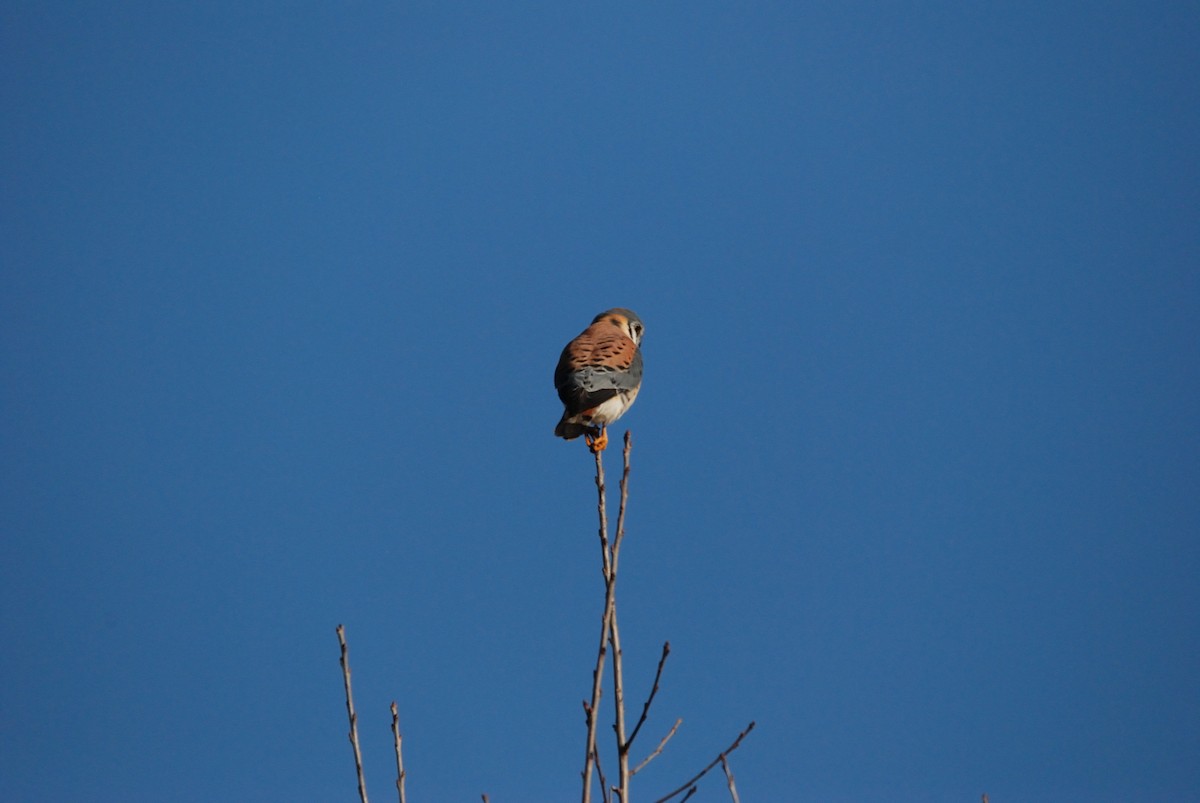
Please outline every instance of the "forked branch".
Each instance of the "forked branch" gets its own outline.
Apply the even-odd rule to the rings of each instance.
[[[621,647],[614,591],[612,610],[609,620],[609,643],[612,651],[614,701],[614,728],[618,753],[618,783],[616,790],[622,803],[628,803],[631,774],[629,770],[629,751],[630,741],[626,739],[626,732],[623,663],[623,652]],[[611,557],[609,568],[612,584],[615,590],[620,549],[625,533],[625,520],[628,496],[628,483],[630,471],[631,433],[627,430],[624,437],[623,462],[623,472],[620,484],[620,502],[615,535],[611,547]]]
[[[593,682],[590,702],[584,701],[587,729],[585,766],[581,774],[583,781],[582,803],[591,803],[592,776],[596,761],[596,735],[605,661],[607,654],[607,644],[611,620],[614,612],[615,592],[615,577],[611,567],[611,555],[609,546],[606,504],[606,489],[602,457],[603,451],[596,451],[595,455],[598,498],[599,532],[602,555],[602,572],[605,584],[605,602],[603,611],[597,658],[593,673]]]
[[[594,669],[591,700],[584,703],[587,725],[587,737],[582,798],[583,803],[591,803],[593,773],[597,768],[596,735],[605,661],[611,646],[614,678],[613,689],[618,755],[618,784],[614,787],[624,802],[627,798],[629,777],[628,758],[628,745],[625,735],[624,697],[620,639],[617,623],[615,594],[620,545],[624,535],[624,524],[630,467],[631,436],[628,430],[625,434],[623,452],[624,468],[620,483],[621,497],[616,529],[613,539],[609,541],[606,499],[606,486],[601,449],[594,452],[596,465],[597,506],[599,519],[599,534],[602,556],[602,574],[605,586],[605,599],[596,664]],[[605,800],[609,798],[607,786],[603,786]]]
[[[630,778],[661,753],[682,722],[679,718],[653,752],[632,770],[629,766],[629,751],[647,719],[650,708],[659,690],[666,660],[670,652],[670,642],[664,643],[652,687],[633,730],[626,736],[622,655],[615,599],[620,547],[624,538],[630,468],[631,434],[627,431],[624,438],[623,471],[620,483],[620,504],[615,534],[609,542],[605,477],[601,450],[593,452],[596,463],[596,483],[598,494],[599,535],[602,557],[602,574],[605,586],[605,599],[590,702],[584,701],[587,735],[582,797],[583,803],[591,803],[593,774],[599,774],[604,802],[609,803],[611,791],[624,803],[629,803]],[[596,738],[604,668],[610,648],[613,665],[614,728],[617,748],[618,777],[610,788],[600,770]],[[723,766],[731,796],[738,803],[738,796],[727,758],[756,726],[752,721],[724,751],[692,778],[655,803],[665,803],[683,793],[685,801],[697,791],[696,783],[718,763]]]
[[[737,792],[734,776],[729,764],[727,757],[722,756],[721,761],[722,767],[727,779],[727,783],[733,803],[740,803],[740,798]]]

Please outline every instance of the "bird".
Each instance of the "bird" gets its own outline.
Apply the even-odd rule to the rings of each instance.
[[[554,431],[554,435],[569,441],[583,434],[591,453],[603,452],[608,442],[606,427],[625,413],[634,402],[641,387],[643,372],[643,360],[640,348],[644,326],[637,314],[627,308],[613,308],[597,315],[586,329],[566,345],[562,352],[554,374],[554,382],[558,395],[564,406],[564,412]]]

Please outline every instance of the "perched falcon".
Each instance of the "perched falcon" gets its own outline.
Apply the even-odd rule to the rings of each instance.
[[[554,374],[555,387],[565,408],[554,434],[568,440],[583,435],[593,453],[603,450],[607,444],[606,426],[620,417],[635,401],[642,381],[643,361],[639,346],[643,335],[643,323],[633,311],[622,308],[614,308],[597,315],[590,326],[564,348]]]

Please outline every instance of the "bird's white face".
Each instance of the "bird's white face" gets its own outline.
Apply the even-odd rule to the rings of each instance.
[[[636,344],[640,346],[644,328],[642,323],[637,320],[632,320],[622,315],[613,313],[607,316],[606,319],[619,328]]]

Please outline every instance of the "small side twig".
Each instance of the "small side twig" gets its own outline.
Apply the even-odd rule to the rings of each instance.
[[[733,774],[728,762],[727,757],[722,756],[721,761],[722,767],[727,779],[727,782],[733,803],[740,803],[740,799],[737,792]]]
[[[639,764],[631,771],[631,775],[635,774],[648,764],[654,758],[661,754],[667,742],[671,739],[682,722],[682,718],[678,718],[669,731],[660,742],[654,751],[650,754]]]
[[[756,723],[752,721],[737,737],[732,744],[728,747],[703,769],[693,777],[667,795],[656,800],[655,803],[664,803],[679,794],[692,787],[694,792],[694,785],[718,763],[723,760],[739,746],[741,742],[754,728]]]
[[[357,774],[359,796],[362,803],[368,803],[368,799],[362,763],[362,758],[357,728],[357,716],[354,708],[351,684],[351,671],[348,658],[348,649],[343,625],[339,624],[336,629],[340,646],[340,660],[343,673],[346,702],[350,729],[348,736],[353,748]]]
[[[601,798],[604,803],[610,803],[611,799],[611,792],[607,784],[606,778],[602,768],[602,764],[598,752],[598,747],[594,757],[595,766],[601,792]]]
[[[646,721],[650,707],[658,691],[665,662],[670,652],[670,646],[669,641],[664,643],[660,659],[657,668],[652,688],[645,702],[639,719],[629,737],[626,745],[627,749],[632,746],[641,728]]]
[[[394,738],[394,746],[396,759],[397,775],[396,783],[399,799],[399,803],[406,803],[405,788],[405,780],[406,774],[403,766],[402,753],[402,737],[399,730],[398,721],[398,710],[396,702],[392,701],[391,705],[392,723],[392,730]]]

